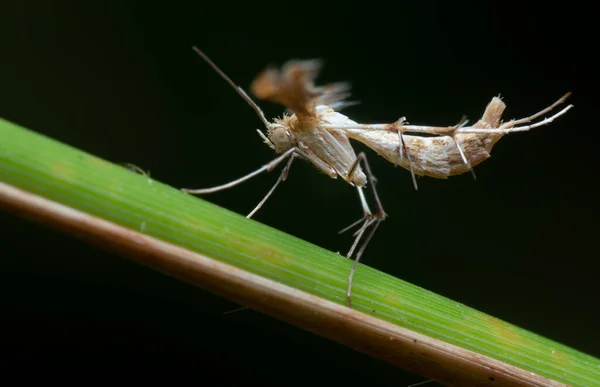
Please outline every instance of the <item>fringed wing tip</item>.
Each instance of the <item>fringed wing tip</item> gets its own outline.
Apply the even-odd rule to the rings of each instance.
[[[502,121],[501,118],[504,111],[507,105],[498,97],[493,97],[487,106],[482,117],[480,121],[484,122],[492,128],[498,128]]]
[[[251,86],[251,91],[256,97],[281,104],[298,115],[314,115],[316,105],[333,105],[339,107],[350,104],[343,101],[349,96],[350,84],[345,82],[334,83],[317,87],[314,83],[322,67],[322,61],[317,59],[310,60],[290,60],[283,65],[280,70],[273,67],[269,67],[256,77]]]

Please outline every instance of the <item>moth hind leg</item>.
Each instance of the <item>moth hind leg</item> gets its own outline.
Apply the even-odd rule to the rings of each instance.
[[[398,157],[395,166],[399,165],[400,160],[402,160],[404,154],[406,154],[406,159],[407,159],[412,181],[415,191],[418,191],[418,186],[414,170],[411,156],[409,151],[404,140],[404,136],[402,130],[403,124],[407,123],[405,117],[402,117],[390,125],[392,130],[397,132],[399,142],[398,151]]]
[[[570,91],[554,103],[541,111],[530,116],[521,119],[508,121],[498,127],[490,128],[466,127],[460,128],[459,133],[479,133],[490,134],[494,133],[501,134],[509,134],[511,133],[528,131],[535,128],[550,124],[556,119],[560,117],[575,106],[570,104],[558,112],[537,122],[526,125],[521,125],[521,124],[530,122],[553,110],[557,106],[562,103],[571,95]]]
[[[460,142],[455,136],[455,132],[451,137],[455,144],[464,163],[472,174],[474,180],[476,180],[476,175],[472,166]],[[459,129],[465,126],[468,122],[468,121],[467,117],[463,115],[463,116],[459,122],[454,128]]]
[[[573,93],[568,92],[562,96],[562,97],[552,104],[540,111],[532,115],[516,120],[512,120],[501,126],[502,128],[506,125],[515,126],[521,125],[521,124],[530,122],[553,110],[557,106],[565,102],[566,99]]]
[[[348,174],[349,178],[355,172],[360,162],[362,161],[367,176],[368,182],[371,186],[376,208],[374,214],[370,209],[367,202],[361,187],[357,187],[358,192],[364,216],[340,232],[344,232],[360,224],[360,228],[353,234],[355,238],[349,251],[347,257],[351,259],[354,254],[354,262],[348,278],[348,282],[346,296],[348,307],[352,308],[351,291],[354,274],[360,259],[379,225],[387,216],[384,210],[376,188],[376,179],[373,174],[364,152],[360,152],[357,157]]]

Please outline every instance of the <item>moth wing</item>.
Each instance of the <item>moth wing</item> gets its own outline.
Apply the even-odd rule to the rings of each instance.
[[[351,145],[348,135],[345,130],[337,129],[331,129],[331,127],[356,124],[355,122],[344,115],[335,111],[330,106],[320,105],[316,107],[318,122],[324,123],[328,125],[326,131],[332,134],[337,140],[341,149],[346,155],[353,160],[357,158],[354,150]]]
[[[316,107],[320,105],[333,105],[341,108],[349,103],[343,101],[349,96],[350,85],[344,82],[328,84],[321,86],[315,86],[315,81],[321,69],[323,63],[319,60],[314,59],[310,60],[290,60],[279,69],[273,67],[269,67],[256,77],[250,87],[251,92],[258,98],[278,103],[284,106],[300,117],[316,117]]]

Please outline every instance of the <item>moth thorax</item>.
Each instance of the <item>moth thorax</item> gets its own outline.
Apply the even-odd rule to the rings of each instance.
[[[293,145],[292,139],[285,128],[280,126],[277,126],[268,131],[268,135],[275,148],[279,152],[284,152],[292,147]]]

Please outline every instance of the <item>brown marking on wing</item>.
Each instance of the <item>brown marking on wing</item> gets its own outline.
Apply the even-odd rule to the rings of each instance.
[[[423,140],[420,138],[416,137],[412,139],[409,146],[410,148],[414,148],[417,152],[423,150],[427,150],[427,146]]]
[[[317,60],[291,60],[284,64],[280,70],[272,67],[268,68],[256,77],[250,87],[251,92],[258,98],[278,103],[293,111],[302,120],[309,116],[314,118],[316,104],[330,104],[344,100],[349,95],[348,91],[349,87],[346,83],[334,83],[318,87],[313,84],[320,71],[321,63]]]
[[[312,111],[310,103],[313,97],[310,92],[311,73],[314,73],[314,66],[309,62],[288,62],[281,71],[274,68],[267,68],[255,79],[251,85],[251,90],[253,94],[259,98],[278,103],[285,106],[293,111],[298,115],[310,115]]]
[[[461,174],[469,171],[469,167],[464,162],[457,149],[452,148],[445,150],[448,145],[447,140],[440,138],[434,138],[428,143],[416,137],[409,137],[410,139],[407,144],[408,151],[413,160],[413,165],[418,174],[439,178],[445,178],[449,176]],[[490,157],[490,153],[494,145],[503,135],[495,133],[448,133],[447,135],[454,136],[455,140],[459,142],[472,168]],[[501,125],[501,116],[506,106],[501,99],[495,97],[490,102],[480,120],[472,126],[475,128],[488,129],[497,128]],[[445,164],[449,167],[446,172],[439,168],[425,162],[420,155],[428,155],[427,160],[431,161],[435,159],[434,155],[438,155],[440,159],[446,154]],[[446,131],[453,131],[459,127],[439,128],[440,134]]]
[[[446,145],[446,141],[443,140],[438,138],[434,138],[432,141],[432,143],[434,146],[442,148],[443,147]]]
[[[396,133],[399,129],[398,121],[385,125],[384,130],[391,132]]]

